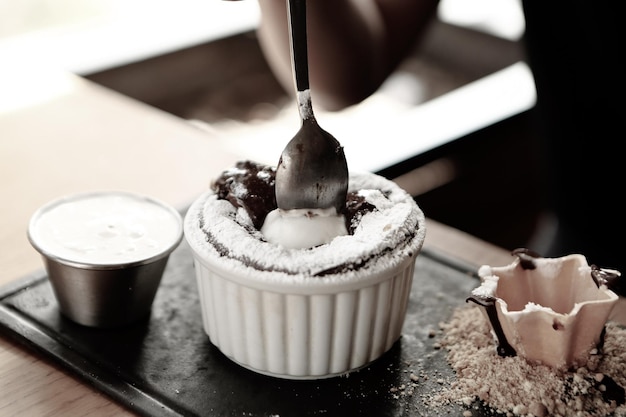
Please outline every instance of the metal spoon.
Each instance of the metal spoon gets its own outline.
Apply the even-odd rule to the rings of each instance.
[[[336,208],[338,213],[344,212],[348,183],[348,170],[343,148],[335,138],[319,126],[313,114],[309,85],[306,28],[306,0],[288,0],[292,62],[294,71],[299,112],[302,121],[301,128],[284,149],[279,160],[276,175],[276,198],[278,207],[283,210],[296,209],[319,209]]]

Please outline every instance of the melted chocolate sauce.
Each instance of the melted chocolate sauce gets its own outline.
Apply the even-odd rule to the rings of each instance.
[[[496,301],[496,297],[488,297],[472,295],[466,299],[466,302],[471,301],[485,308],[487,314],[493,330],[498,340],[497,352],[501,357],[516,356],[517,352],[509,343],[505,335],[500,322],[497,316]]]
[[[489,296],[480,296],[472,295],[465,300],[471,301],[485,308],[488,317],[493,330],[498,340],[497,352],[501,357],[514,356],[517,354],[515,350],[506,338],[500,321],[497,315],[496,302],[496,298]],[[512,255],[519,257],[521,267],[526,270],[532,270],[536,269],[535,259],[541,256],[532,250],[523,248],[519,248],[512,251]]]
[[[602,285],[604,285],[610,290],[623,297],[626,296],[626,283],[621,278],[621,273],[617,270],[601,268],[595,265],[591,265],[591,275],[594,281],[599,288]]]
[[[249,161],[240,161],[235,165],[235,169],[231,169],[223,172],[212,184],[212,188],[220,199],[228,200],[233,206],[243,208],[248,214],[255,228],[260,229],[268,213],[277,207],[275,195],[275,169],[271,167],[259,164]]]
[[[618,384],[614,379],[607,375],[604,375],[603,379],[595,384],[596,389],[600,390],[603,398],[607,403],[613,401],[618,405],[626,404],[626,393],[625,389]]]
[[[255,228],[260,230],[268,213],[277,208],[275,193],[275,168],[251,161],[240,161],[231,169],[225,171],[212,183],[212,188],[220,199],[228,200],[234,206],[246,210]],[[349,233],[353,234],[361,216],[367,212],[374,210],[374,206],[369,203],[362,197],[353,192],[349,192],[344,210],[346,226]]]
[[[534,259],[542,257],[539,254],[529,249],[523,248],[518,248],[513,250],[511,254],[518,257],[520,261],[520,266],[525,270],[532,270],[536,269],[536,265]]]

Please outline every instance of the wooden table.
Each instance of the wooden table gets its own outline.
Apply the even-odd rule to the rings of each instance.
[[[39,256],[27,241],[26,232],[29,218],[38,207],[51,199],[76,192],[98,189],[120,189],[146,194],[163,200],[182,209],[208,187],[210,179],[235,162],[240,157],[224,149],[212,134],[185,121],[106,89],[73,75],[27,63],[0,66],[0,194],[2,198],[0,221],[0,285],[4,285],[43,268]],[[0,416],[120,416],[134,415],[48,360],[0,335]],[[512,260],[508,252],[459,231],[428,219],[428,231],[425,245],[474,265],[486,264],[506,264]]]

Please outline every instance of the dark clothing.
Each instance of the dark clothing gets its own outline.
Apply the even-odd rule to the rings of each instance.
[[[617,9],[618,2],[589,0],[563,2],[532,0],[523,0],[526,22],[526,41],[528,57],[535,79],[541,141],[544,147],[545,189],[546,204],[552,209],[558,220],[558,234],[552,246],[544,256],[558,256],[570,253],[581,253],[587,256],[588,261],[601,267],[615,268],[626,274],[626,237],[624,230],[626,211],[622,204],[626,189],[624,170],[626,159],[620,151],[626,136],[624,126],[626,118],[626,68],[623,55],[626,50],[626,33],[622,15]]]

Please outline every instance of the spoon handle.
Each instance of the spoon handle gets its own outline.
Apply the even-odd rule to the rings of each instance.
[[[306,14],[306,0],[288,0],[289,21],[292,65],[294,73],[296,87],[298,108],[302,122],[315,122],[312,106],[309,83],[307,43]]]
[[[304,91],[309,89],[308,61],[307,50],[306,8],[306,0],[288,0],[289,13],[290,17],[290,30],[291,52],[292,63],[294,71],[296,87],[298,92]]]

